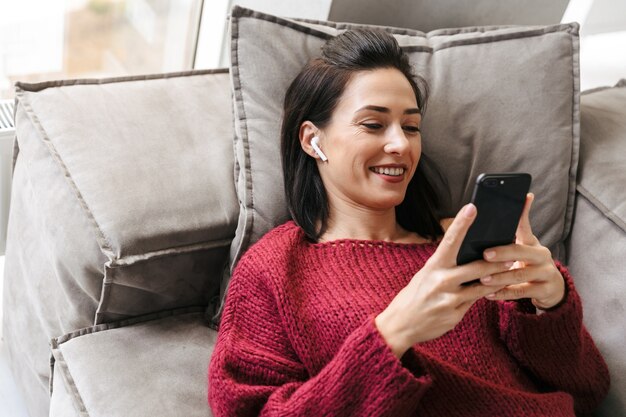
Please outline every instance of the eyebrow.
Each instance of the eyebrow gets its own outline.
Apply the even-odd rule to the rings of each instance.
[[[358,109],[355,113],[365,110],[371,110],[384,113],[390,113],[390,109],[385,107],[372,105],[367,105]],[[408,108],[402,113],[405,114],[420,114],[420,110],[417,108]]]

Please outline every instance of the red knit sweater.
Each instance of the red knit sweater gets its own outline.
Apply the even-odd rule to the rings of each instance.
[[[559,264],[568,289],[566,301],[554,310],[538,315],[530,302],[500,302],[479,299],[452,331],[434,340],[417,344],[398,361],[374,325],[374,319],[409,281],[433,253],[437,244],[403,244],[374,241],[342,240],[325,243],[309,243],[301,229],[291,221],[267,234],[243,256],[232,277],[217,342],[210,362],[208,400],[215,416],[556,416],[571,416],[589,413],[607,393],[609,381],[606,365],[582,323],[581,303],[567,270]]]

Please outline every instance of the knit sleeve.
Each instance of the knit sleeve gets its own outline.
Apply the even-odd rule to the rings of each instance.
[[[258,279],[249,279],[239,267],[232,278],[215,348],[210,361],[208,401],[215,416],[392,416],[396,417],[413,415],[424,392],[431,383],[430,378],[416,370],[417,360],[408,354],[401,361],[396,358],[378,331],[372,315],[349,335],[331,361],[315,376],[311,376],[296,354],[280,319],[279,310],[271,291]],[[410,370],[403,365],[413,364]]]
[[[609,374],[606,364],[582,322],[582,303],[567,268],[556,261],[555,262],[565,281],[566,289],[565,299],[556,307],[540,314],[529,300],[499,302],[499,323],[501,336],[513,356],[537,378],[544,388],[553,391],[563,391],[569,393],[574,399],[577,413],[587,413],[593,410],[607,394],[609,386]]]

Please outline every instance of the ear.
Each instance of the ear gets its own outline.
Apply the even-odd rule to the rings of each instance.
[[[311,140],[319,134],[319,130],[311,121],[305,121],[300,125],[299,138],[301,146],[305,153],[316,159],[320,159],[319,155],[315,151],[311,145]]]

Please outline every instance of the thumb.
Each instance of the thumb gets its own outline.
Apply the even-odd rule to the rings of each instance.
[[[437,249],[431,258],[433,261],[445,266],[451,267],[456,265],[456,260],[459,249],[464,238],[468,230],[476,217],[477,211],[475,204],[469,203],[463,207],[457,214],[444,235]]]
[[[516,234],[516,243],[519,244],[533,245],[533,244],[537,243],[537,240],[532,231],[532,230],[529,218],[529,214],[532,204],[534,200],[534,193],[527,193],[526,198],[524,206],[517,229]]]

